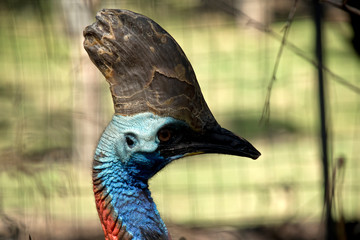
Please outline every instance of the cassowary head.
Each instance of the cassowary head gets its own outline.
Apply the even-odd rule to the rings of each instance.
[[[94,190],[99,214],[106,236],[110,239],[121,239],[119,233],[137,239],[168,239],[167,231],[152,201],[147,186],[148,179],[173,160],[190,155],[204,153],[219,153],[237,155],[256,159],[260,154],[249,142],[225,129],[218,124],[205,102],[191,65],[181,48],[171,36],[155,22],[144,16],[125,10],[102,10],[96,14],[97,21],[84,30],[84,46],[94,64],[98,67],[110,85],[115,111],[114,117],[102,135],[95,154],[93,169]]]

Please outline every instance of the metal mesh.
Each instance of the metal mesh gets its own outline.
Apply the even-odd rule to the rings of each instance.
[[[271,92],[269,117],[261,121],[266,96],[281,45],[282,31],[292,4],[274,4],[270,1],[225,1],[220,5],[210,1],[73,1],[18,1],[3,1],[0,13],[0,80],[0,164],[0,214],[3,226],[16,226],[8,233],[17,235],[16,228],[40,237],[59,239],[66,233],[56,229],[66,226],[80,236],[83,227],[102,236],[92,195],[90,168],[91,160],[98,138],[113,114],[111,98],[104,78],[91,63],[82,47],[82,28],[94,21],[95,12],[102,8],[125,8],[141,13],[155,20],[177,40],[192,64],[208,105],[221,125],[248,139],[263,153],[257,161],[222,155],[195,156],[176,161],[155,176],[150,183],[153,196],[165,221],[174,224],[188,224],[192,226],[217,226],[221,225],[244,226],[284,222],[321,222],[323,212],[323,192],[320,150],[316,70],[313,63],[314,29],[309,10],[304,3],[300,3],[285,44]],[[358,57],[351,46],[352,31],[346,14],[329,7],[324,29],[325,35],[325,71],[330,127],[330,153],[335,182],[334,214],[336,218],[358,219],[360,214],[359,182],[360,108]]]

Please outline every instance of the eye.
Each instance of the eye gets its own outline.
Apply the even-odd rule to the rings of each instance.
[[[136,143],[134,137],[130,136],[126,136],[125,139],[127,144],[129,148],[133,148],[134,147]]]
[[[171,139],[173,135],[173,131],[171,129],[165,128],[161,128],[163,129],[160,129],[157,135],[159,140],[162,142],[166,142],[170,140]]]

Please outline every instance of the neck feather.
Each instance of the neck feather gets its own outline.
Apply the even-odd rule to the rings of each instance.
[[[139,179],[128,173],[127,169],[123,166],[121,161],[116,154],[114,138],[108,137],[114,135],[110,132],[112,128],[108,127],[101,138],[95,154],[93,166],[93,187],[97,209],[105,235],[105,238],[110,240],[121,239],[169,239],[168,231],[158,212],[149,190],[147,181]]]

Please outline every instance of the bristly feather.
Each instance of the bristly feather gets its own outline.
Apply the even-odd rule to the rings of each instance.
[[[95,154],[93,166],[93,187],[98,213],[107,239],[132,239],[137,240],[144,239],[148,240],[153,239],[169,239],[168,231],[157,210],[148,188],[148,179],[168,163],[156,153],[157,144],[153,145],[151,140],[161,126],[177,121],[170,118],[162,118],[149,113],[129,117],[119,116],[114,116],[109,125],[104,132],[100,140]],[[142,152],[130,154],[121,141],[129,131],[138,136],[137,140]],[[158,140],[153,139],[154,142]]]
[[[157,232],[153,231],[153,229],[146,228],[142,227],[140,227],[140,232],[141,232],[143,237],[145,238],[143,239],[150,240],[167,240],[169,239],[168,236],[161,235]]]

